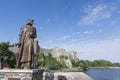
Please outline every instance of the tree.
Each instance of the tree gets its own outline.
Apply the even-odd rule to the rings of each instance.
[[[51,70],[55,70],[59,69],[59,62],[55,59],[57,58],[53,58],[53,57],[50,52],[49,54],[45,56],[44,53],[36,53],[35,55],[35,59],[36,59],[39,65],[39,68],[42,68]]]
[[[67,67],[65,61],[66,59],[67,61],[68,57],[64,55],[60,55],[59,57],[60,61],[60,65],[61,67],[66,68]]]
[[[0,59],[1,67],[5,66],[6,65],[11,66],[9,67],[13,68],[15,67],[16,59],[15,54],[13,52],[9,51],[9,47],[8,43],[3,42],[1,43],[0,44]]]
[[[45,57],[43,53],[36,53],[35,55],[35,59],[36,59],[39,65],[39,68],[43,68],[45,65]]]
[[[112,63],[110,61],[104,60],[94,60],[93,63],[93,67],[105,67],[112,66]]]
[[[83,70],[88,70],[89,67],[91,62],[87,60],[80,60],[79,63],[80,68]]]
[[[120,63],[113,63],[112,66],[115,67],[120,67]]]
[[[47,69],[54,70],[58,70],[59,68],[59,63],[56,58],[54,58],[51,54],[50,52],[46,57],[45,55],[45,66]]]
[[[79,65],[79,61],[73,60],[71,60],[73,68],[74,67],[78,67]]]

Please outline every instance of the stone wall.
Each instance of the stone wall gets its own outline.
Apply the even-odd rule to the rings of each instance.
[[[82,72],[53,72],[55,73],[51,72],[44,72],[43,75],[43,80],[93,80],[93,79],[84,73]]]
[[[0,70],[0,80],[93,80],[93,79],[89,77],[89,76],[82,72],[53,72],[47,71],[36,69],[30,69],[32,70],[24,69],[11,69],[7,70]]]
[[[34,42],[34,51],[35,53],[40,52],[45,54],[43,55],[49,55],[47,54],[51,53],[53,57],[57,58],[61,55],[65,55],[66,56],[70,59],[77,60],[78,59],[77,56],[77,52],[73,51],[67,51],[63,48],[58,48],[58,47],[50,49],[42,48],[38,45],[38,41],[36,39]],[[16,45],[12,45],[14,46],[9,47],[9,51],[10,50],[15,53],[19,52],[18,51],[18,47]]]
[[[0,70],[0,80],[43,80],[43,70],[35,69],[28,70],[24,69],[11,69],[7,70]]]
[[[40,52],[45,53],[43,54],[48,55],[50,53],[54,56],[52,57],[59,58],[60,55],[64,55],[68,57],[70,59],[77,60],[78,59],[77,56],[77,52],[73,51],[67,51],[63,48],[59,48],[58,47],[50,49],[40,48]]]

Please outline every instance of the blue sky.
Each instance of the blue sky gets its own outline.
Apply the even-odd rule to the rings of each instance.
[[[113,62],[120,62],[120,30],[120,0],[1,0],[0,3],[0,42],[6,41],[10,41],[11,43],[16,42],[18,42],[18,36],[20,27],[26,24],[28,18],[33,18],[35,22],[34,23],[35,28],[36,26],[37,32],[37,40],[39,40],[39,43],[41,47],[50,48],[59,47],[64,48],[67,50],[73,50],[78,52],[78,55],[79,59],[91,60],[100,59],[104,59],[109,60]]]

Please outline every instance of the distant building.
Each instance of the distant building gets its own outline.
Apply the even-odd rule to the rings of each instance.
[[[71,60],[76,60],[77,61],[78,60],[77,56],[77,52],[75,51],[67,51],[63,48],[58,48],[58,47],[50,49],[42,48],[38,45],[38,41],[36,39],[34,42],[34,53],[39,53],[37,52],[43,53],[45,53],[43,54],[47,56],[50,52],[51,53],[53,57],[59,59],[59,56],[63,55],[68,57],[69,58],[65,61],[67,66],[69,66],[71,69],[72,65]],[[13,44],[13,45],[9,47],[9,50],[15,53],[15,55],[18,51],[18,47],[17,46]]]
[[[75,51],[67,51],[63,48],[58,48],[58,47],[50,49],[42,48],[38,45],[38,41],[36,39],[34,42],[34,52],[36,53],[41,52],[39,53],[44,53],[44,55],[48,55],[49,53],[53,54],[51,55],[56,58],[57,56],[57,58],[61,55],[65,55],[66,56],[70,59],[75,60],[77,60],[77,52]],[[9,47],[9,50],[15,53],[15,55],[18,51],[18,47],[16,45],[12,45],[14,46]]]

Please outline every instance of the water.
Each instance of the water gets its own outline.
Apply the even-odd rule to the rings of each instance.
[[[98,69],[90,69],[87,71],[85,73],[95,80],[120,80],[120,68],[102,68],[104,69],[100,68]]]

